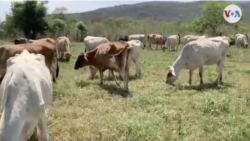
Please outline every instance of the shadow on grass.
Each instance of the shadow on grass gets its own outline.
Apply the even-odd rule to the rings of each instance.
[[[69,62],[69,61],[63,58],[64,59],[58,59],[59,62]]]
[[[115,95],[119,95],[125,98],[126,97],[132,97],[133,95],[129,92],[125,91],[122,87],[121,89],[121,86],[116,85],[112,84],[110,85],[104,84],[99,86],[104,89],[110,93],[110,94]]]
[[[228,83],[225,83],[225,82],[220,85],[221,86],[216,85],[212,82],[213,83],[206,83],[202,85],[195,85],[187,86],[177,85],[178,89],[181,90],[185,89],[186,90],[193,90],[202,91],[214,89],[220,90],[218,89],[225,89],[231,87],[232,87],[232,85]]]
[[[131,81],[136,80],[141,78],[139,77],[138,77],[135,75],[130,75],[129,77],[129,81]],[[112,76],[108,76],[103,79],[109,81],[114,81],[114,77]],[[117,78],[119,81],[123,81],[122,78],[121,79],[118,75]]]

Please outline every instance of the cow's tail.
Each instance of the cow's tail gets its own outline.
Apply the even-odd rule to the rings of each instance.
[[[179,45],[181,43],[181,39],[180,34],[177,34],[179,38]]]
[[[59,65],[57,57],[56,59],[57,63],[56,61],[57,64],[56,73],[56,78],[58,78],[59,74]]]
[[[59,74],[59,62],[58,64],[59,57],[58,44],[57,42],[56,45],[56,56],[55,57],[57,65],[56,63],[57,67],[56,68],[56,78],[58,78]]]

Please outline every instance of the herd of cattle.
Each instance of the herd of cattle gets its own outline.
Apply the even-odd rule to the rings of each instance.
[[[40,141],[48,141],[48,135],[45,111],[45,106],[52,104],[52,78],[54,83],[59,74],[59,69],[58,60],[65,58],[68,62],[72,56],[71,51],[72,46],[67,36],[62,36],[55,40],[50,38],[44,38],[36,40],[28,40],[24,38],[15,39],[14,44],[8,44],[0,46],[0,72],[1,76],[0,80],[1,84],[0,89],[1,102],[3,110],[1,118],[0,137],[0,141],[23,141],[28,139],[32,136],[37,126],[41,134]],[[229,37],[225,36],[208,37],[206,36],[186,35],[181,39],[179,34],[170,36],[166,38],[159,34],[150,34],[146,36],[143,34],[135,34],[137,35],[122,36],[116,41],[110,41],[103,37],[88,36],[84,38],[85,51],[79,54],[74,65],[74,69],[77,70],[86,66],[90,66],[90,79],[94,78],[98,70],[100,74],[100,84],[103,85],[103,72],[109,69],[109,75],[112,75],[117,85],[120,85],[117,79],[116,72],[123,81],[123,89],[128,92],[129,70],[131,62],[136,63],[136,76],[141,77],[141,68],[140,59],[141,49],[145,48],[147,43],[147,48],[152,50],[151,44],[160,45],[164,51],[165,48],[178,50],[178,46],[182,43],[184,45],[179,56],[169,68],[166,74],[166,83],[173,84],[178,78],[179,74],[182,69],[189,69],[189,85],[192,85],[192,76],[195,69],[199,68],[200,84],[203,84],[203,70],[204,65],[208,65],[217,64],[219,69],[215,83],[219,85],[222,81],[222,73],[226,56],[232,41]],[[248,46],[248,34],[236,34],[235,43],[242,46]],[[51,65],[56,61],[56,71]]]

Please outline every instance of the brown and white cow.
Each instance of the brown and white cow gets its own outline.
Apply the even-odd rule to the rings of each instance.
[[[148,40],[148,50],[150,47],[151,51],[152,49],[151,45],[154,44],[156,44],[157,45],[156,49],[158,49],[158,45],[160,45],[163,50],[162,45],[165,45],[163,44],[167,41],[166,40],[163,36],[164,35],[156,34],[150,34],[147,36]]]
[[[123,78],[124,88],[125,91],[128,91],[129,72],[129,68],[132,56],[131,53],[128,42],[122,41],[116,41],[118,42],[114,42],[104,43],[100,45],[93,50],[88,52],[82,53],[79,55],[75,63],[74,69],[77,70],[80,68],[91,65],[98,69],[99,71],[101,80],[100,81],[100,85],[103,85],[103,72],[108,69],[111,70],[112,74],[115,78],[116,84],[119,85],[117,81],[117,79],[114,74],[114,71],[119,73]],[[110,60],[114,57],[115,61]]]
[[[58,61],[56,58],[56,41],[50,38],[42,38],[44,39],[35,40],[30,43],[22,44],[18,44],[16,45],[12,44],[4,45],[0,46],[0,76],[1,74],[0,82],[1,82],[5,74],[7,65],[6,63],[9,58],[15,56],[15,54],[19,54],[25,49],[31,53],[38,54],[38,53],[43,55],[45,57],[45,61],[46,65],[49,69],[53,77],[53,82],[56,82],[56,78],[58,77],[59,73],[59,68]],[[54,76],[54,72],[52,66],[52,65],[55,60],[55,58],[57,62],[56,75],[57,76]]]

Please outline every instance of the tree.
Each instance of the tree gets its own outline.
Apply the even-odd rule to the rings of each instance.
[[[47,14],[47,8],[45,5],[49,2],[45,1],[41,1],[39,2],[37,1],[26,1],[22,2],[13,2],[11,5],[11,9],[12,13],[13,24],[24,33],[26,37],[33,39],[36,39],[37,33],[44,34],[47,29],[48,31],[48,24],[45,19],[45,17]]]
[[[55,19],[53,19],[52,24],[52,30],[58,32],[63,31],[67,25],[65,21],[61,19],[57,18]]]
[[[11,15],[7,14],[6,15],[6,20],[3,22],[1,22],[0,27],[2,30],[2,36],[7,37],[15,38],[17,36],[18,32],[18,30],[15,26],[13,22],[13,17]]]
[[[242,21],[242,18],[240,22],[233,24],[227,23],[223,17],[223,11],[225,7],[233,3],[227,2],[222,2],[210,1],[208,2],[207,2],[201,6],[201,17],[197,18],[194,20],[192,22],[189,27],[190,30],[195,32],[202,33],[206,31],[204,30],[209,30],[211,31],[213,35],[217,35],[218,32],[221,32],[218,27],[221,25],[225,25],[233,27],[236,29],[238,24]]]
[[[88,31],[86,25],[81,21],[76,24],[77,34],[77,40],[79,35],[81,36],[81,41],[83,41],[84,37],[87,35]]]
[[[53,19],[58,18],[64,20],[66,20],[66,15],[65,15],[67,12],[67,8],[63,7],[59,7],[55,8],[56,9],[52,12],[53,18]]]

